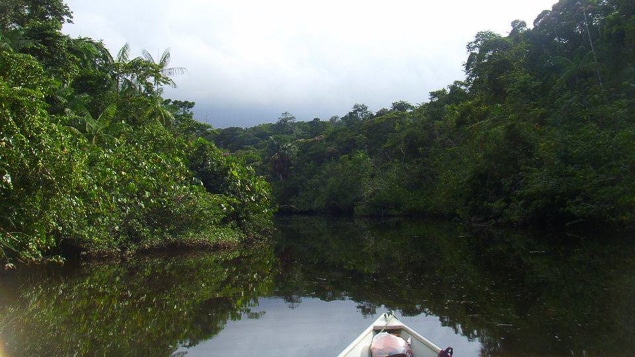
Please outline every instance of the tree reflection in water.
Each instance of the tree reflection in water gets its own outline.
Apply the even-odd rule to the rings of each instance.
[[[256,250],[182,256],[147,257],[117,264],[97,264],[74,269],[49,268],[36,271],[18,272],[30,276],[9,276],[2,280],[0,294],[14,298],[2,299],[0,307],[0,333],[8,356],[122,355],[167,356],[181,346],[193,346],[218,334],[229,319],[239,319],[245,313],[251,318],[258,318],[258,314],[250,315],[251,307],[258,305],[258,296],[270,294],[272,287],[271,270],[275,260],[270,248]]]
[[[302,302],[352,300],[361,316],[371,316],[385,308],[399,311],[404,317],[434,316],[457,334],[480,343],[482,356],[547,355],[629,355],[635,348],[635,254],[633,240],[595,237],[573,239],[508,231],[471,232],[450,223],[392,220],[359,220],[292,217],[279,219],[275,246],[265,244],[254,249],[222,253],[151,257],[119,263],[16,271],[3,274],[0,280],[0,339],[8,356],[59,355],[147,355],[168,356],[176,351],[214,338],[230,320],[259,319],[267,312],[255,308],[262,297],[280,297],[290,308],[301,310]]]
[[[628,355],[635,349],[635,268],[633,239],[626,237],[594,237],[582,238],[505,230],[470,232],[456,225],[440,222],[419,222],[399,220],[344,220],[338,219],[293,218],[279,220],[281,232],[276,254],[281,257],[282,273],[275,284],[279,294],[301,287],[300,295],[331,299],[335,296],[355,300],[362,314],[373,314],[375,306],[384,305],[409,317],[421,314],[438,316],[444,325],[454,328],[456,333],[482,342],[482,356],[547,355]],[[288,279],[284,272],[293,272],[294,279]]]

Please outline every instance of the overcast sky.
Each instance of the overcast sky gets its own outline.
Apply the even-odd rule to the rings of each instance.
[[[335,115],[343,116],[357,103],[366,104],[373,113],[401,99],[416,104],[426,102],[430,91],[441,89],[465,77],[461,67],[467,58],[466,47],[478,31],[491,30],[503,35],[508,35],[513,19],[525,20],[530,27],[540,12],[551,7],[557,0],[387,0],[381,1],[363,0],[143,0],[66,0],[74,16],[74,23],[64,26],[64,32],[74,37],[83,36],[103,41],[114,56],[126,42],[131,46],[131,56],[138,56],[144,48],[157,58],[168,47],[171,53],[171,67],[186,67],[188,73],[173,77],[179,88],[166,90],[165,97],[196,102],[195,118],[219,128],[234,126],[246,127],[277,120],[284,111],[303,121],[318,117],[325,121]]]

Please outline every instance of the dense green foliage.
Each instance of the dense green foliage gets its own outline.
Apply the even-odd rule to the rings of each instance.
[[[416,106],[401,100],[373,114],[366,105],[356,104],[348,114],[328,120],[297,121],[291,113],[283,113],[277,123],[219,130],[193,120],[192,102],[163,99],[161,87],[175,84],[170,76],[184,72],[185,68],[169,67],[169,51],[156,60],[147,52],[133,59],[127,44],[113,57],[103,43],[86,38],[71,38],[61,33],[63,23],[71,21],[71,11],[61,0],[14,0],[0,4],[0,260],[7,264],[93,250],[126,250],[149,245],[176,244],[184,239],[212,244],[239,240],[269,228],[273,195],[283,211],[369,215],[431,215],[460,218],[477,223],[546,224],[560,225],[581,222],[634,225],[635,219],[635,4],[624,0],[562,0],[537,17],[531,30],[522,21],[514,21],[509,36],[480,31],[468,45],[464,79],[431,93],[428,102]]]
[[[244,129],[232,128],[220,130],[214,140],[217,145],[237,153],[257,166],[259,172],[268,176],[281,209],[299,212],[343,213],[366,215],[429,215],[455,217],[476,223],[533,224],[609,223],[621,226],[635,224],[635,6],[631,0],[562,0],[538,16],[530,30],[523,21],[514,21],[509,35],[503,36],[490,32],[479,32],[467,46],[468,54],[465,66],[465,79],[430,93],[429,101],[417,106],[401,101],[373,114],[365,105],[356,104],[348,114],[328,120],[297,121],[290,113],[284,113],[278,122]]]
[[[154,245],[178,244],[183,241],[212,245],[238,241],[270,228],[272,211],[269,184],[235,158],[228,156],[205,139],[212,131],[210,127],[195,121],[191,110],[194,103],[162,99],[162,86],[175,84],[169,76],[185,70],[181,68],[168,68],[169,52],[165,52],[157,63],[149,56],[129,59],[129,45],[125,45],[114,59],[101,43],[85,38],[73,39],[61,33],[62,24],[70,19],[70,10],[60,1],[24,1],[3,2],[0,25],[0,258],[9,268],[14,260],[30,261],[81,252],[100,250],[119,251]]]

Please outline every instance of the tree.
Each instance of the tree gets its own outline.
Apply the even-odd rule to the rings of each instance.
[[[174,119],[174,115],[165,104],[163,98],[157,95],[150,98],[148,106],[144,114],[145,118],[151,121],[155,121],[160,124],[167,128],[171,126]]]
[[[81,118],[82,122],[83,132],[88,140],[94,145],[99,144],[97,143],[113,138],[106,133],[112,123],[112,120],[115,114],[116,107],[113,103],[99,115],[97,119],[93,118],[91,114],[87,111]]]
[[[72,39],[61,33],[62,23],[70,20],[70,10],[59,0],[12,0],[0,3],[0,263],[11,268],[16,260],[27,262],[55,258],[54,254],[72,254],[94,250],[122,251],[138,247],[166,245],[183,241],[216,244],[258,235],[269,227],[272,209],[269,185],[238,159],[228,157],[203,139],[191,141],[203,136],[211,136],[211,127],[193,120],[193,102],[164,100],[160,86],[175,84],[168,76],[182,72],[182,68],[167,68],[170,54],[167,50],[157,64],[150,58],[130,58],[130,45],[124,45],[114,58],[101,42],[85,38]],[[214,176],[220,185],[215,187],[213,182],[203,180]]]
[[[118,52],[113,61],[113,74],[117,83],[117,88],[120,93],[125,94],[128,98],[137,95],[144,95],[149,96],[160,95],[160,86],[174,83],[169,77],[170,70],[163,67],[169,63],[169,52],[165,52],[161,59],[164,62],[155,63],[150,55],[149,59],[138,57],[130,59],[130,47],[127,42]]]
[[[415,107],[413,105],[406,101],[400,100],[402,101],[393,102],[391,108],[391,109],[395,111],[406,112],[412,111]]]
[[[298,132],[284,131],[287,121],[239,130],[221,129],[218,137],[235,151],[258,151],[263,158],[278,201],[298,212],[354,212],[358,214],[428,214],[462,218],[466,221],[481,224],[553,224],[562,226],[576,222],[618,222],[632,225],[635,220],[635,176],[632,171],[635,114],[635,2],[624,0],[560,0],[551,9],[539,14],[531,29],[520,20],[513,21],[508,37],[482,30],[468,45],[464,79],[430,93],[429,102],[413,107],[401,100],[372,114],[365,105],[357,104],[342,118],[334,117],[325,124],[293,122],[311,137],[298,137]],[[271,142],[272,128],[277,125],[277,135]],[[294,144],[292,157],[288,154],[290,142]]]
[[[157,63],[152,56],[147,50],[143,50],[142,53],[146,61],[156,64],[160,68],[161,74],[167,77],[166,84],[176,89],[176,84],[170,77],[186,73],[187,69],[183,67],[168,67],[170,60],[171,55],[168,47],[161,55]],[[160,83],[160,81],[155,80],[156,91],[158,91]]]
[[[10,262],[14,259],[25,261],[41,260],[59,244],[59,237],[65,233],[63,227],[76,221],[76,215],[81,215],[81,207],[73,204],[73,188],[82,186],[82,175],[86,154],[76,148],[82,144],[73,139],[65,129],[49,120],[43,93],[49,90],[52,83],[41,66],[31,55],[7,52],[0,52],[0,131],[3,135],[0,139],[0,231],[0,260]]]
[[[580,48],[574,52],[574,57],[571,59],[561,56],[556,56],[553,58],[553,62],[562,68],[562,72],[556,83],[557,84],[563,84],[567,86],[577,87],[576,89],[584,90],[584,86],[579,84],[587,82],[585,80],[594,75],[597,68],[597,64],[593,57],[593,53],[580,46]],[[598,84],[601,84],[601,80],[598,80]]]
[[[115,58],[111,58],[113,74],[115,80],[116,102],[119,103],[120,95],[121,92],[125,91],[128,87],[132,87],[134,84],[127,76],[127,72],[126,67],[129,61],[130,47],[128,43],[125,43],[119,50]]]
[[[372,117],[373,113],[369,110],[367,106],[363,104],[355,104],[350,112],[341,118],[342,123],[347,126],[353,127],[360,123],[361,121]]]
[[[22,29],[28,27],[34,22],[46,22],[51,21],[57,23],[60,29],[63,23],[72,23],[72,13],[67,5],[61,0],[13,0],[0,3],[0,33],[4,34],[9,31]]]
[[[509,39],[501,36],[490,31],[478,32],[474,40],[467,45],[469,55],[465,65],[465,71],[470,90],[474,92],[480,92],[485,100],[500,103],[504,100],[506,95],[507,79],[508,74],[515,69],[517,61],[523,61],[522,57],[518,58],[513,51],[513,46]]]
[[[94,41],[88,38],[79,38],[70,40],[68,51],[75,60],[76,65],[78,69],[77,74],[72,80],[70,84],[69,90],[65,97],[65,102],[61,103],[62,109],[57,112],[62,112],[68,108],[76,112],[88,111],[92,117],[96,117],[106,110],[108,106],[116,101],[116,87],[115,80],[111,74],[113,63],[112,57],[102,41]]]
[[[215,132],[210,124],[203,123],[195,120],[193,110],[195,103],[190,101],[185,101],[166,99],[163,104],[172,114],[173,120],[173,125],[171,129],[179,136],[189,139],[195,139],[201,137],[206,139],[211,142]]]
[[[296,143],[290,142],[285,142],[279,141],[271,137],[270,140],[270,162],[272,171],[280,181],[286,180],[290,174],[293,161],[297,151]]]
[[[274,132],[278,134],[287,135],[292,135],[296,134],[296,128],[295,124],[296,118],[291,113],[287,112],[283,112],[274,126]]]

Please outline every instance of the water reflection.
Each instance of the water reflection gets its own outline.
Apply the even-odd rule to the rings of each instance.
[[[228,320],[236,319],[258,304],[258,296],[269,294],[272,288],[271,268],[275,260],[270,248],[251,251],[172,257],[149,257],[120,264],[93,265],[77,269],[48,269],[44,271],[30,271],[25,275],[4,276],[0,288],[3,299],[0,305],[0,335],[4,343],[5,353],[10,356],[62,356],[79,355],[168,356],[180,346],[190,346],[211,338],[220,332]]]
[[[349,300],[338,300],[326,302],[318,298],[304,297],[302,303],[290,308],[283,298],[279,297],[261,298],[257,308],[265,312],[260,320],[244,320],[228,322],[223,331],[216,337],[191,348],[181,348],[177,353],[186,353],[187,357],[224,355],[237,356],[251,356],[256,350],[259,357],[270,357],[291,356],[314,357],[335,356],[349,344],[357,335],[374,321],[379,315],[363,317],[356,308],[356,302]],[[479,343],[470,343],[460,336],[456,336],[451,329],[440,326],[437,318],[432,316],[424,317],[420,316],[412,319],[404,318],[410,326],[439,341],[449,341],[460,351],[462,357],[478,355]],[[377,306],[382,313],[386,307]]]
[[[315,355],[333,355],[384,310],[395,309],[402,318],[441,345],[463,343],[461,356],[576,355],[627,356],[635,349],[635,245],[625,239],[567,239],[507,231],[471,233],[454,224],[431,222],[352,220],[296,217],[278,220],[279,233],[274,244],[226,253],[152,257],[114,264],[17,271],[0,275],[0,343],[0,355],[17,356],[50,355],[165,355],[200,352],[232,355],[238,342],[246,349],[269,344],[280,334],[278,328],[289,329],[284,336],[297,339],[289,349],[269,349],[275,355],[308,354],[297,346],[310,346]],[[300,333],[313,323],[313,336]]]
[[[468,232],[453,224],[398,221],[330,220],[294,219],[280,221],[281,234],[277,254],[281,259],[282,273],[275,284],[278,294],[285,296],[311,296],[326,300],[348,298],[355,300],[362,314],[374,314],[377,306],[383,305],[402,312],[405,316],[428,315],[438,316],[444,325],[453,328],[456,333],[481,342],[483,356],[554,355],[630,355],[635,348],[635,280],[634,243],[623,237],[566,238],[508,231]]]

